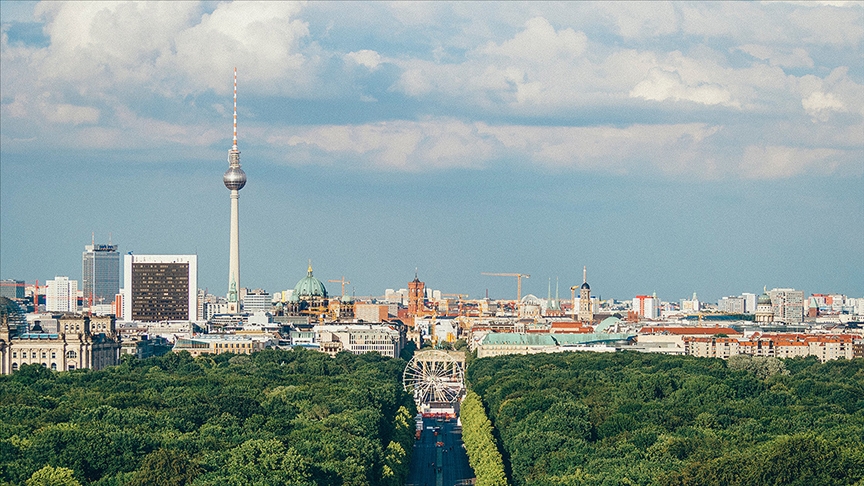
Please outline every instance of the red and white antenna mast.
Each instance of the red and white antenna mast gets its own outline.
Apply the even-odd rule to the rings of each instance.
[[[233,111],[233,150],[237,150],[237,69],[238,68],[234,67],[234,79],[233,104],[234,102]]]

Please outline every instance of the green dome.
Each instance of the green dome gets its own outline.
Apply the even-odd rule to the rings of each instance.
[[[328,295],[325,287],[322,282],[313,276],[312,267],[310,263],[307,273],[307,276],[299,281],[296,285],[289,301],[295,302],[299,301],[303,297],[308,298],[312,297],[323,298],[327,298]]]
[[[766,294],[768,293],[764,293],[758,298],[757,303],[758,305],[762,305],[764,304],[771,305],[771,297]]]

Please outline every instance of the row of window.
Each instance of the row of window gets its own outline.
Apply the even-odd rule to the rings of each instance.
[[[12,363],[11,368],[13,372],[17,371],[19,368],[19,364],[17,363]],[[56,363],[51,363],[50,368],[55,371],[58,369]],[[76,369],[76,365],[68,365],[68,370],[71,371]],[[48,367],[47,363],[42,363],[43,368],[44,367]]]
[[[66,352],[66,359],[77,359],[77,352],[71,350]],[[20,354],[22,359],[26,359],[28,356],[28,352],[23,350]],[[30,358],[37,359],[37,351],[30,351]],[[47,359],[47,351],[41,351],[41,359]],[[12,354],[12,358],[18,358],[18,352],[13,350]],[[56,359],[56,352],[52,351],[51,353],[51,359]]]

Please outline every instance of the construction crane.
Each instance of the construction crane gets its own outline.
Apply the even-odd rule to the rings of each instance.
[[[344,276],[342,276],[340,280],[328,280],[328,282],[336,282],[341,283],[341,297],[344,298],[345,294],[345,285],[351,283],[350,281],[346,280]]]
[[[522,278],[530,278],[530,274],[512,273],[491,273],[481,272],[482,275],[490,276],[513,277],[517,277],[517,306],[521,299],[521,295],[522,281],[521,283]]]
[[[441,294],[443,298],[444,297],[454,297],[458,298],[458,305],[459,315],[461,316],[463,313],[463,297],[467,297],[470,295],[468,294],[456,294],[448,293],[446,294]]]

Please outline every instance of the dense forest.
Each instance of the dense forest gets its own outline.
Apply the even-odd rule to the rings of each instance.
[[[864,485],[864,360],[819,362],[812,358],[781,361],[774,358],[738,357],[727,362],[722,360],[635,353],[573,353],[475,359],[466,370],[470,388],[480,396],[496,433],[507,470],[515,485],[611,485],[626,484],[683,486],[688,485]]]
[[[24,366],[12,376],[0,376],[0,484],[163,485],[401,485],[407,472],[413,440],[413,402],[401,387],[401,373],[406,363],[372,354],[357,356],[342,352],[334,358],[322,353],[300,349],[293,351],[268,350],[248,356],[226,354],[193,358],[183,352],[145,360],[124,359],[122,365],[97,372],[86,370],[56,373],[37,365]]]

